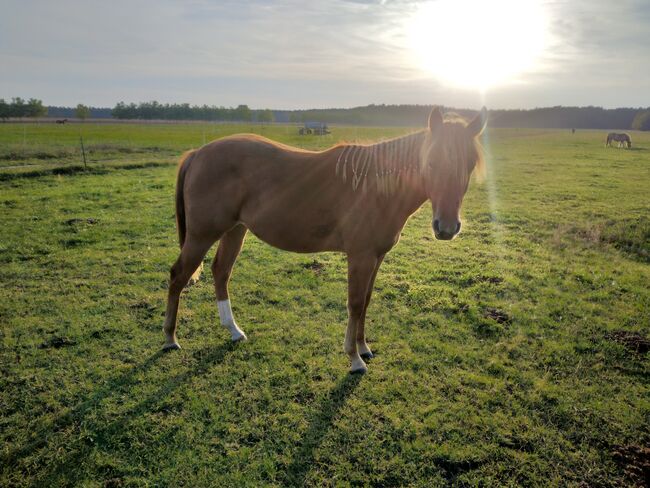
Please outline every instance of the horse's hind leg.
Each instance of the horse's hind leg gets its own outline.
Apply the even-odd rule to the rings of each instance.
[[[217,252],[212,265],[212,272],[214,279],[215,291],[220,320],[221,324],[229,330],[233,341],[241,341],[247,339],[246,335],[237,325],[234,319],[231,308],[228,291],[228,284],[233,266],[237,258],[242,247],[245,235],[247,231],[246,227],[240,224],[230,230],[221,238]]]
[[[188,235],[177,260],[171,269],[167,305],[163,329],[166,339],[163,350],[180,349],[176,337],[176,330],[177,314],[180,294],[192,275],[199,266],[207,251],[214,242],[214,240],[198,240]]]

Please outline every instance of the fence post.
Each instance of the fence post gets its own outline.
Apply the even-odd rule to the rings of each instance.
[[[81,134],[80,135],[80,142],[82,153],[84,165],[84,169],[87,169],[87,165],[85,153],[85,150],[83,142],[83,138]]]

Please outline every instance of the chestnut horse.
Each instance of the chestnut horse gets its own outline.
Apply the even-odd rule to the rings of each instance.
[[[431,112],[427,129],[401,137],[371,145],[341,144],[320,152],[309,151],[291,147],[254,135],[236,135],[217,140],[184,155],[179,166],[176,191],[176,211],[181,253],[171,270],[167,307],[163,330],[166,336],[165,350],[180,348],[176,336],[176,320],[180,293],[192,276],[197,277],[205,254],[216,241],[221,241],[211,267],[221,324],[229,330],[233,341],[245,340],[246,336],[233,319],[227,286],[232,269],[248,230],[265,242],[280,249],[302,253],[337,251],[348,255],[348,320],[344,348],[351,362],[351,372],[366,372],[365,360],[373,357],[366,342],[364,323],[376,275],[385,255],[398,241],[407,219],[429,198],[435,211],[432,227],[436,239],[448,240],[457,236],[461,226],[459,212],[472,172],[483,168],[482,150],[477,138],[486,125],[487,113],[485,108],[468,124],[460,120],[446,121],[437,107]]]

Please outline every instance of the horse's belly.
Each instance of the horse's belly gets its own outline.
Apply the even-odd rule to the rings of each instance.
[[[341,251],[343,246],[340,233],[335,222],[315,219],[310,222],[299,220],[291,220],[280,218],[266,220],[265,222],[255,221],[242,221],[256,237],[270,245],[283,250],[301,253],[307,253],[327,251]]]

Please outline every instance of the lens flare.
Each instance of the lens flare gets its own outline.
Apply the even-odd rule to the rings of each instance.
[[[415,64],[444,82],[458,87],[484,90],[490,87],[508,82],[517,81],[517,77],[523,73],[537,68],[548,41],[547,17],[545,9],[541,2],[536,0],[441,0],[420,5],[407,25],[407,33]]]

